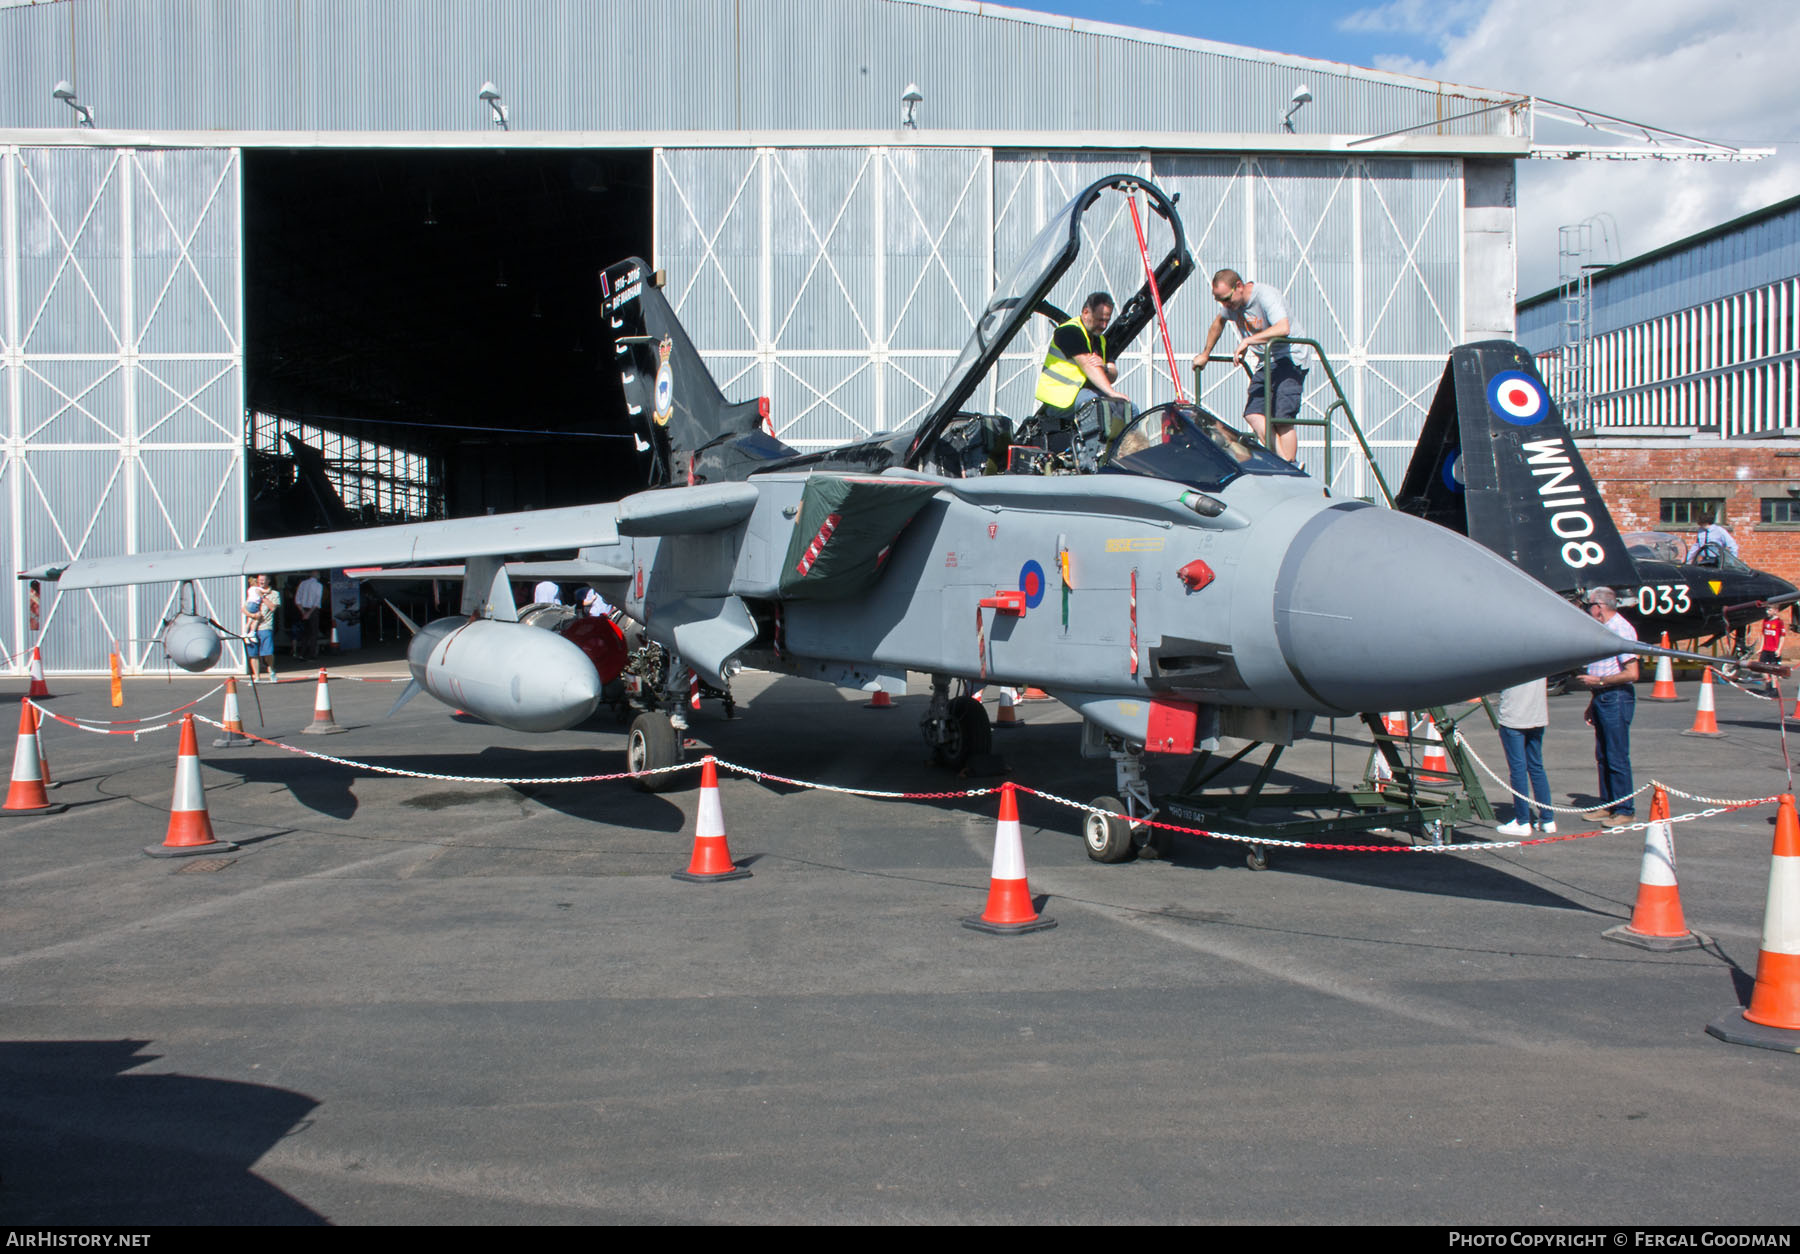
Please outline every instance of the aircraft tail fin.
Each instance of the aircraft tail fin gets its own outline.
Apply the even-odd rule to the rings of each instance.
[[[653,485],[739,480],[764,464],[794,456],[796,452],[774,437],[768,426],[769,412],[766,397],[744,402],[728,402],[661,290],[660,274],[634,256],[605,269],[599,276],[603,308],[608,317],[627,406],[632,422],[655,450]]]
[[[1560,593],[1573,594],[1598,586],[1630,586],[1637,574],[1617,529],[1529,353],[1511,341],[1490,341],[1457,347],[1452,352],[1396,500],[1397,508],[1471,537]]]

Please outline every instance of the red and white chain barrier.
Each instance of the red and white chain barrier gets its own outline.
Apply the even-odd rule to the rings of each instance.
[[[105,720],[79,718],[58,713],[34,700],[29,702],[41,717],[48,718],[82,731],[110,735],[129,735],[133,738],[176,725],[172,720],[174,716],[187,711],[223,689],[222,683],[187,703],[164,713],[133,719]],[[137,724],[149,724],[156,719],[165,720],[145,727]]]
[[[1174,833],[1257,847],[1347,853],[1489,853],[1646,830],[1648,821],[1605,829],[1494,842],[1427,844],[1351,844],[1254,836],[1123,815],[1023,784],[1014,786],[1018,792],[1088,814],[1124,818],[1132,823]],[[536,785],[605,782],[669,774],[700,768],[701,759],[646,770],[545,777],[481,777],[412,770],[322,753],[245,732],[246,739],[298,756],[370,773],[455,783],[511,785]],[[913,792],[857,788],[801,780],[715,758],[715,767],[756,780],[818,791],[883,800],[949,800],[984,797],[1001,791],[999,787]],[[1724,799],[1704,797],[1661,784],[1668,794],[1708,805],[1707,809],[1670,817],[1666,822],[1679,823],[1778,802],[1778,798]],[[34,709],[80,730],[137,736],[175,726],[170,722],[128,730],[97,727],[56,714],[33,702]],[[1475,762],[1508,793],[1512,790],[1462,741]],[[223,731],[225,725],[198,713],[194,720]],[[1657,784],[1653,781],[1630,795],[1635,796]],[[1550,807],[1565,812],[1582,812],[1570,807]]]

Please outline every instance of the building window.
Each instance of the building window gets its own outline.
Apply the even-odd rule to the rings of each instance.
[[[1790,498],[1763,498],[1760,503],[1761,507],[1760,523],[1778,525],[1793,525],[1800,524],[1800,499]]]
[[[1708,522],[1723,521],[1723,498],[1675,498],[1663,497],[1660,503],[1660,521],[1663,525],[1682,527],[1697,527]]]

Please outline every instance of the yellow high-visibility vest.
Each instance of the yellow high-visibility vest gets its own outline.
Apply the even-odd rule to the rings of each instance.
[[[1068,409],[1072,407],[1081,388],[1089,383],[1080,366],[1062,352],[1053,336],[1036,388],[1035,399],[1044,406],[1055,409]],[[1070,319],[1057,328],[1074,327],[1081,331],[1087,343],[1089,352],[1097,352],[1104,361],[1106,352],[1105,336],[1090,333],[1078,317]]]

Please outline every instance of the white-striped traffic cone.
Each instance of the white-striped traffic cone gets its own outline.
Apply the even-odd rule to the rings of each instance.
[[[1723,738],[1723,733],[1719,731],[1716,719],[1712,670],[1710,666],[1705,668],[1699,695],[1695,721],[1693,727],[1680,733],[1685,736],[1713,738]]]
[[[1014,729],[1022,725],[1017,713],[1017,689],[1002,686],[1000,690],[1000,701],[996,719],[994,725],[996,729]]]
[[[1605,938],[1651,951],[1666,952],[1701,947],[1710,939],[1692,931],[1686,925],[1678,891],[1667,794],[1661,786],[1655,786],[1640,866],[1638,894],[1630,922],[1603,932]]]
[[[1383,792],[1393,777],[1386,755],[1377,748],[1373,756],[1373,785],[1376,792]],[[1390,736],[1404,736],[1408,733],[1405,712],[1388,712],[1380,715],[1383,731]]]
[[[33,645],[29,661],[29,673],[30,681],[27,696],[33,699],[47,698],[51,696],[45,679],[40,646]]]
[[[1779,803],[1761,947],[1750,1005],[1731,1010],[1707,1026],[1708,1033],[1726,1042],[1800,1054],[1800,821],[1796,817],[1794,796],[1782,795]]]
[[[21,699],[21,718],[11,778],[5,804],[0,806],[0,815],[11,816],[59,814],[69,808],[66,804],[52,804],[45,790],[38,748],[36,712],[28,699]]]
[[[150,856],[167,858],[236,850],[236,844],[216,839],[205,802],[193,715],[183,714],[169,825],[164,844],[145,847],[145,852]]]
[[[1420,761],[1420,772],[1448,777],[1452,773],[1450,763],[1440,735],[1432,716],[1428,713],[1424,716],[1427,744]]]
[[[752,873],[747,869],[735,866],[730,852],[722,812],[715,760],[710,754],[703,758],[694,847],[689,866],[683,871],[674,873],[672,878],[693,883],[709,883],[748,878]]]
[[[318,673],[313,721],[303,729],[303,734],[335,734],[346,730],[336,723],[333,714],[327,672],[322,668]]]
[[[1672,703],[1683,701],[1675,685],[1671,660],[1666,654],[1657,657],[1657,663],[1652,691],[1644,700]],[[1663,647],[1668,647],[1666,632]]]
[[[248,746],[253,743],[245,734],[241,719],[235,675],[225,679],[225,692],[221,719],[223,735],[212,742],[213,748],[232,748]]]
[[[1013,935],[1056,927],[1055,921],[1039,915],[1034,907],[1026,872],[1014,785],[1009,781],[1002,785],[988,900],[983,914],[963,919],[964,927],[997,935]]]

